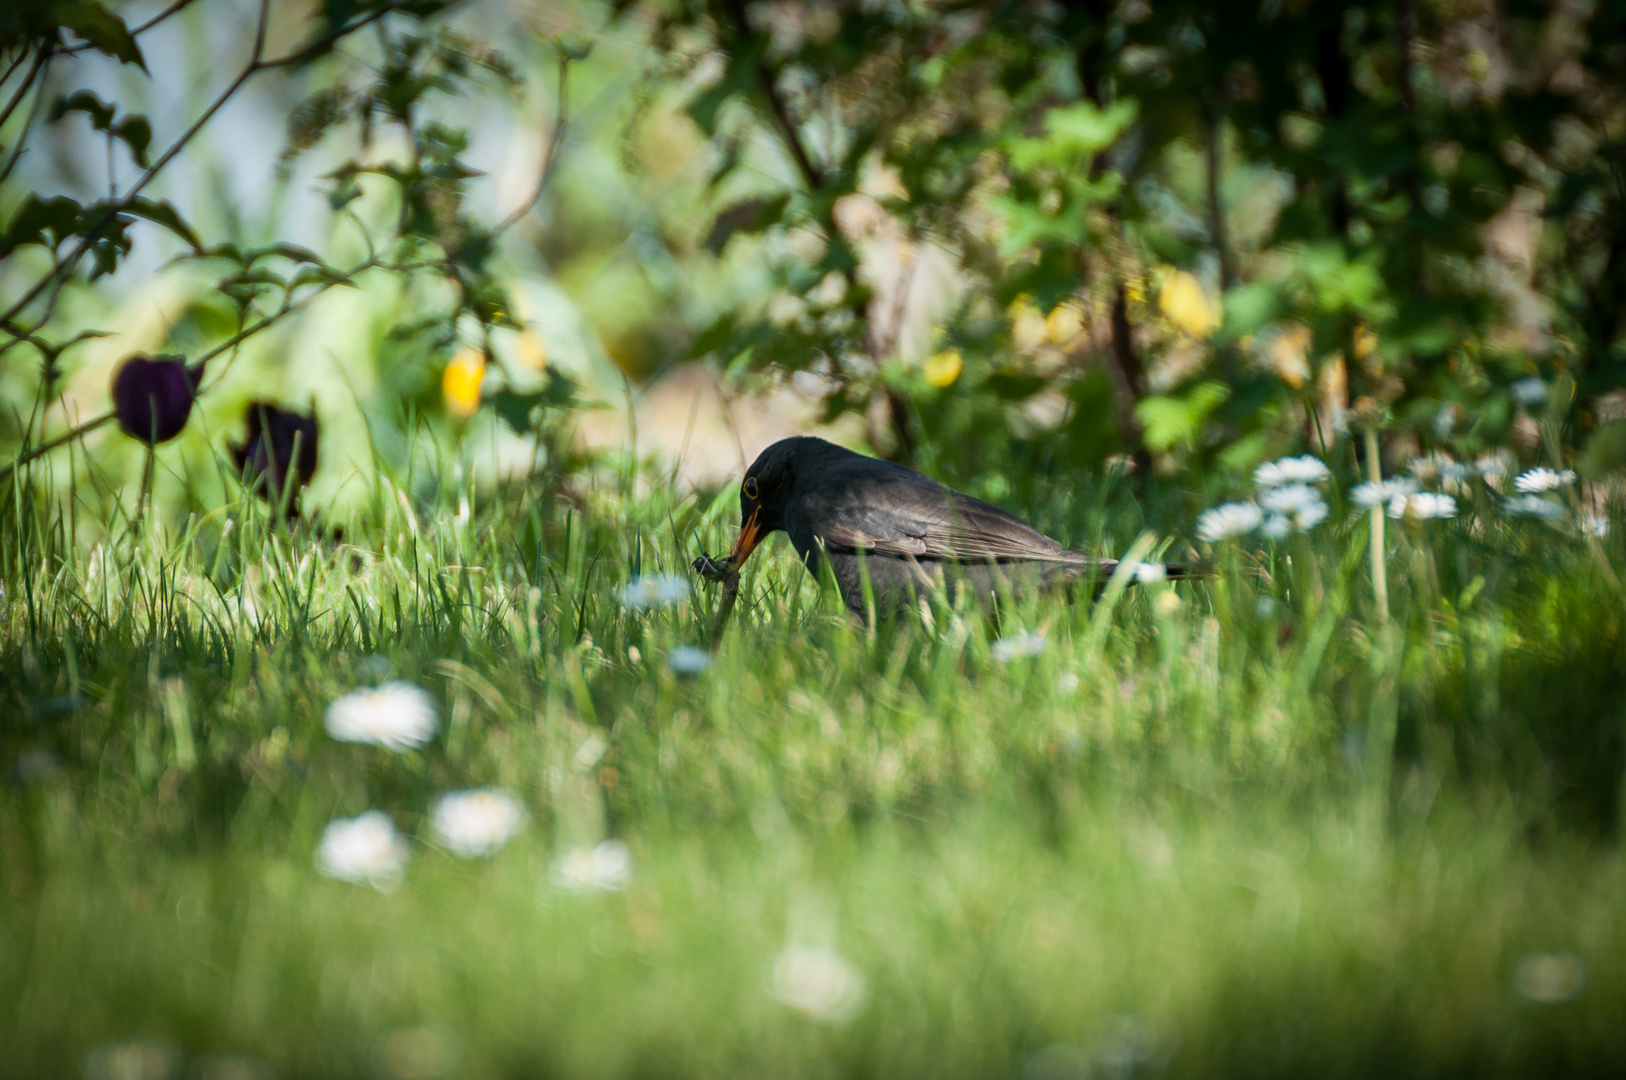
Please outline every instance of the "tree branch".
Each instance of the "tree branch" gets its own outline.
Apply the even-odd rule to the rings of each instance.
[[[547,142],[538,180],[530,196],[491,230],[489,236],[495,238],[518,222],[540,200],[554,173],[560,147],[566,130],[568,111],[568,95],[567,74],[571,58],[562,54],[560,60],[557,96],[557,114],[554,126]]]
[[[324,49],[334,41],[348,35],[409,4],[415,0],[394,0],[359,19],[334,30],[295,52],[273,60],[262,60],[266,25],[271,0],[261,0],[254,41],[249,62],[182,135],[137,180],[123,197],[110,206],[67,256],[58,259],[46,274],[0,315],[0,323],[11,322],[48,288],[58,284],[98,240],[101,232],[118,214],[127,209],[163,168],[192,140],[209,120],[257,73],[296,63]],[[0,346],[1,355],[19,342],[14,339]],[[43,322],[31,328],[37,331]]]
[[[11,98],[0,112],[0,128],[7,122],[52,54],[52,45],[48,42],[37,51],[33,63],[19,86]],[[6,73],[7,80],[15,69],[14,64],[12,70]]]
[[[4,182],[10,175],[20,159],[27,138],[38,116],[39,110],[44,100],[43,75],[41,81],[40,92],[35,95],[34,102],[30,109],[28,118],[19,134],[17,143],[4,166],[0,168],[0,183]]]

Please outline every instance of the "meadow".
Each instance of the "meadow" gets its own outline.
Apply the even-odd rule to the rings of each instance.
[[[244,495],[206,510],[137,513],[128,492],[93,524],[14,473],[0,551],[0,758],[0,1032],[8,1075],[41,1077],[1000,1076],[1597,1075],[1626,1068],[1626,890],[1618,851],[1623,721],[1620,533],[1503,514],[1508,489],[1464,485],[1453,519],[1387,522],[1388,619],[1372,600],[1368,516],[1340,493],[1352,459],[1328,490],[1331,519],[1310,535],[1196,543],[1192,497],[1113,476],[1034,479],[1008,501],[1054,535],[1105,553],[1158,548],[1208,559],[1204,578],[1009,600],[992,612],[937,596],[923,616],[863,627],[806,574],[781,536],[747,565],[741,599],[709,654],[718,595],[686,570],[698,552],[725,550],[737,525],[737,488],[685,496],[629,465],[484,489],[378,475],[369,508],[343,527],[280,519]],[[427,742],[398,750],[333,737],[330,707],[349,692],[393,681],[425,690],[436,720]],[[500,788],[524,811],[518,833],[473,858],[436,831],[434,806],[447,791]],[[395,871],[338,881],[319,852],[330,823],[381,810],[397,834]]]

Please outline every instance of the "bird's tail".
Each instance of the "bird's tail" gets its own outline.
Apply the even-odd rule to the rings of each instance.
[[[1129,576],[1129,584],[1144,584],[1166,581],[1199,579],[1210,576],[1210,566],[1199,563],[1149,561],[1140,561],[1132,569]],[[1121,560],[1088,556],[1088,565],[1093,566],[1103,584],[1117,571],[1121,564]]]

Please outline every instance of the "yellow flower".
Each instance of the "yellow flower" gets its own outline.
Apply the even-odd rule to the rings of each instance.
[[[1312,338],[1310,328],[1299,323],[1281,331],[1270,344],[1268,352],[1272,368],[1281,379],[1293,388],[1299,388],[1305,383],[1310,374],[1307,356]]]
[[[1050,342],[1059,346],[1066,346],[1083,333],[1083,311],[1074,303],[1068,302],[1057,305],[1046,318],[1046,330]]]
[[[1353,334],[1353,352],[1356,360],[1363,360],[1376,349],[1378,342],[1377,336],[1365,323],[1359,323],[1355,328]]]
[[[948,349],[932,355],[924,362],[923,371],[926,381],[934,387],[943,388],[955,382],[963,369],[963,358],[957,349]]]
[[[519,337],[516,352],[521,363],[532,370],[541,371],[548,365],[548,352],[545,344],[531,329],[525,329]]]
[[[1177,328],[1194,337],[1205,338],[1220,324],[1218,308],[1210,301],[1198,279],[1188,271],[1170,269],[1164,274],[1159,293],[1159,309]]]
[[[1018,351],[1026,353],[1033,352],[1046,344],[1049,335],[1045,317],[1025,294],[1012,303],[1006,311],[1011,321],[1012,344]]]
[[[469,347],[457,353],[444,369],[442,383],[443,398],[448,411],[461,418],[468,418],[478,409],[480,402],[480,392],[486,365],[484,354]]]

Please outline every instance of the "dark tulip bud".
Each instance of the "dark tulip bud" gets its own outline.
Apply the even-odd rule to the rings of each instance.
[[[203,366],[188,370],[184,358],[175,356],[132,356],[121,362],[111,378],[111,394],[115,413],[122,432],[150,446],[169,441],[179,435],[185,428],[195,401]]]
[[[297,513],[299,490],[308,484],[316,469],[318,458],[318,424],[314,413],[307,415],[283,409],[270,402],[250,402],[247,415],[247,436],[242,444],[232,448],[233,457],[244,482],[259,496],[274,504],[280,502],[291,478],[292,492],[287,511],[291,517]]]

